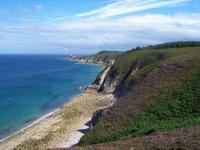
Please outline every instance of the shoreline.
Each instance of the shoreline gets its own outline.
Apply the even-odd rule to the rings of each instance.
[[[79,123],[79,127],[76,127],[80,130],[75,131],[72,133],[71,133],[59,143],[54,147],[57,148],[69,148],[75,146],[77,143],[78,145],[78,143],[82,136],[84,136],[85,133],[80,131],[89,130],[90,130],[90,126],[87,125],[87,123],[91,121],[91,117],[88,118],[84,119],[83,120],[83,121]]]
[[[1,143],[10,138],[11,138],[16,135],[20,133],[25,131],[26,129],[30,128],[36,124],[44,120],[52,115],[56,114],[63,106],[64,105],[68,104],[68,102],[69,104],[72,99],[73,101],[73,98],[80,96],[85,90],[91,86],[91,84],[89,84],[89,85],[81,87],[82,88],[84,89],[80,89],[81,91],[81,93],[75,95],[70,97],[67,101],[66,99],[66,102],[57,108],[51,111],[46,114],[44,114],[40,116],[34,121],[29,124],[28,124],[21,128],[16,131],[15,131],[4,138],[0,139],[0,146],[1,144]],[[105,67],[104,66],[96,63],[82,63],[76,60],[70,59],[64,59],[62,60],[73,61],[77,63],[77,64],[81,64],[96,65],[101,67]]]
[[[110,107],[113,103],[113,98],[111,94],[99,93],[93,88],[87,88],[79,95],[74,96],[70,99],[64,105],[57,109],[41,117],[40,118],[24,128],[1,140],[0,145],[0,149],[4,149],[4,150],[16,148],[17,146],[22,145],[22,146],[27,145],[26,142],[31,144],[35,142],[32,141],[42,141],[46,140],[47,144],[38,145],[38,147],[43,147],[40,149],[55,148],[65,148],[70,147],[78,143],[80,139],[84,134],[79,133],[79,130],[81,130],[85,123],[84,124],[84,120],[91,121],[87,118],[91,118],[94,112],[98,110],[106,107]],[[52,132],[53,136],[51,137]]]
[[[66,102],[57,108],[47,113],[42,115],[37,119],[29,124],[28,124],[17,131],[14,132],[2,139],[0,139],[0,143],[12,137],[12,136],[16,136],[15,135],[20,133],[21,132],[22,132],[27,129],[30,128],[36,124],[55,114],[60,111],[60,110],[63,106],[64,105],[68,103],[74,98],[81,95],[84,91],[84,90],[88,88],[91,84],[87,86],[82,87],[84,88],[82,89],[78,89],[81,90],[81,93],[75,95],[70,97],[70,98],[66,100]]]
[[[37,119],[31,123],[24,127],[13,133],[12,133],[6,137],[0,140],[0,143],[6,140],[15,135],[20,133],[21,132],[22,132],[27,129],[33,126],[43,120],[54,114],[60,110],[60,106],[59,108],[55,109],[52,111],[48,113],[43,115],[44,116],[41,116]]]
[[[68,58],[63,59],[65,60],[72,61],[77,63],[78,64],[83,64],[94,65],[104,68],[106,67],[106,64],[102,63],[92,62],[84,62],[79,60]]]
[[[80,133],[82,129],[85,125],[84,121],[91,121],[93,113],[100,109],[112,106],[115,100],[112,94],[98,93],[94,86],[90,84],[79,94],[73,96],[67,100],[64,104],[50,112],[42,116],[32,123],[23,128],[7,137],[1,140],[0,141],[0,149],[4,149],[4,150],[16,148],[19,149],[26,149],[32,146],[35,148],[36,147],[39,149],[64,148],[68,148],[78,143],[80,139],[85,133]],[[97,63],[85,63],[81,62],[81,64],[97,65],[103,68],[106,65],[101,65]],[[69,61],[74,61],[80,64],[80,62],[70,59],[66,59]]]

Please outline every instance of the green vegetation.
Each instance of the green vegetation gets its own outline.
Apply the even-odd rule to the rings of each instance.
[[[120,55],[109,72],[107,78],[107,82],[112,83],[117,81],[117,84],[115,94],[119,96],[116,104],[101,114],[100,122],[88,133],[83,137],[79,143],[79,145],[83,145],[101,143],[120,140],[121,139],[150,134],[154,132],[160,132],[173,130],[179,128],[184,128],[200,124],[200,47],[196,47],[200,42],[179,43],[163,44],[166,46],[158,46],[164,49],[148,49],[143,49],[135,51],[129,51]],[[179,44],[178,48],[167,48]],[[194,47],[188,47],[192,43]],[[187,48],[179,48],[184,46]]]
[[[200,46],[200,42],[196,41],[180,41],[178,42],[172,42],[161,44],[156,45],[152,45],[145,47],[136,47],[135,49],[131,49],[134,50],[149,49],[159,49],[174,48],[179,48],[194,47],[198,47]]]
[[[192,80],[187,83],[183,88],[177,89],[171,89],[169,93],[160,99],[158,99],[162,97],[157,97],[156,102],[149,104],[142,112],[138,113],[138,116],[133,120],[129,122],[124,124],[119,131],[118,131],[100,136],[96,136],[96,143],[101,143],[118,140],[123,137],[127,136],[131,137],[139,135],[147,135],[153,132],[160,131],[168,131],[168,130],[200,124],[200,105],[199,101],[200,95],[200,71],[199,74],[193,77]],[[90,133],[84,137],[89,139]],[[98,130],[98,127],[94,129],[94,130]],[[79,143],[84,142],[84,139]],[[93,133],[92,136],[93,139]]]
[[[195,48],[191,48],[187,49],[183,48],[178,49],[174,48],[169,48],[171,49],[167,49],[153,50],[147,49],[135,51],[135,50],[130,51],[121,54],[112,67],[112,69],[108,72],[107,81],[107,82],[111,83],[114,81],[118,82],[117,83],[115,92],[119,92],[123,91],[128,92],[130,88],[134,85],[137,80],[138,82],[140,78],[141,79],[147,74],[152,71],[154,68],[165,60],[176,57],[185,55],[187,56],[189,52],[190,49],[197,49]],[[133,70],[137,70],[137,73],[133,74]]]
[[[161,44],[153,46],[148,46],[148,48],[154,49],[158,49],[173,48],[179,48],[194,47],[199,47],[200,46],[200,42],[194,41],[181,41],[179,42],[173,42]]]
[[[150,52],[142,51],[136,51],[131,53],[125,54],[122,56],[120,58],[113,66],[113,68],[109,73],[109,78],[110,76],[111,80],[115,80],[117,78],[118,83],[121,84],[128,78],[126,77],[130,77],[129,74],[135,69],[141,69],[150,64],[156,63],[157,62],[166,58],[166,53],[158,51],[157,52],[149,51]],[[130,82],[126,83],[129,84],[129,83]]]
[[[114,58],[118,55],[122,53],[123,52],[117,51],[101,51],[93,55],[94,56],[101,58],[106,57],[110,57]]]
[[[105,62],[116,59],[121,53],[122,55],[122,52],[118,51],[102,51],[93,55],[83,57],[86,58],[94,58],[96,62],[97,61],[101,61]]]

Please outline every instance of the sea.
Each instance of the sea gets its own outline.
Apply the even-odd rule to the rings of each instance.
[[[40,118],[56,110],[65,103],[70,100],[70,98],[81,93],[83,89],[93,81],[98,73],[102,69],[100,66],[87,64],[79,64],[73,61],[64,60],[65,56],[63,55],[0,55],[0,140],[1,140],[27,126],[28,126]]]

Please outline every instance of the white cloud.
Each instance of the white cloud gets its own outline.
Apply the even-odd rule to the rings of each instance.
[[[105,49],[121,49],[126,50],[138,46],[161,43],[166,42],[172,41],[187,40],[200,40],[200,14],[181,14],[171,15],[149,14],[143,15],[129,16],[117,19],[109,20],[75,20],[59,23],[51,23],[40,25],[36,25],[28,26],[24,25],[16,26],[0,25],[0,51],[1,53],[1,48],[7,46],[7,48],[10,46],[21,49],[35,49],[39,52],[42,52],[42,49],[47,49],[53,52],[61,52],[65,51],[68,53],[80,53],[91,51],[89,52]]]
[[[126,14],[131,13],[137,12],[150,9],[157,8],[173,6],[188,2],[192,0],[118,0],[108,4],[108,5],[98,9],[87,12],[75,15],[78,17],[95,18],[105,18],[117,16]]]

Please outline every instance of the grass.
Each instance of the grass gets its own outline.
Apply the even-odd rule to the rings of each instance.
[[[177,49],[175,48],[171,48],[169,49],[162,49],[154,50],[148,49],[133,51],[126,52],[121,54],[116,61],[109,72],[108,71],[107,82],[112,83],[113,81],[117,81],[116,92],[123,90],[127,92],[133,84],[137,81],[150,72],[159,64],[163,61],[172,58],[179,56],[188,55],[188,51],[184,48]],[[133,75],[130,75],[131,73],[134,69],[138,69],[137,73]],[[196,48],[192,48],[192,50],[194,49]]]
[[[97,61],[103,61],[105,63],[111,61],[109,60],[114,60],[121,54],[123,53],[119,51],[102,51],[93,55],[83,57],[86,58],[95,58],[95,61],[99,62]]]
[[[132,101],[140,101],[140,97],[135,100],[131,97],[123,97],[127,99],[121,98],[121,105],[114,107],[119,107],[116,112],[113,108],[111,108],[112,114],[111,113],[112,118],[106,117],[93,128],[91,132],[88,133],[80,140],[79,145],[96,144],[119,140],[124,138],[150,134],[154,132],[170,131],[174,129],[187,127],[200,124],[200,50],[198,46],[197,48],[189,48],[154,50],[140,50],[133,52],[129,52],[121,56],[114,65],[112,71],[110,71],[110,80],[118,79],[120,83],[123,82],[123,88],[127,86],[131,91],[134,86],[139,83],[150,73],[157,68],[157,66],[167,61],[187,58],[187,62],[180,74],[175,74],[170,81],[164,82],[160,85],[156,93],[148,93],[153,96],[148,97],[148,102],[143,104],[141,109],[136,110],[132,109],[128,109],[129,105],[133,105]],[[129,73],[127,77],[128,70],[136,64],[136,62],[140,62],[140,69],[133,76]],[[126,114],[130,114],[135,113],[134,117],[132,119]],[[122,116],[122,118],[116,118],[113,116]],[[114,126],[116,126],[115,130],[110,129]],[[112,72],[117,72],[114,76]],[[113,124],[113,119],[115,120]]]

